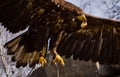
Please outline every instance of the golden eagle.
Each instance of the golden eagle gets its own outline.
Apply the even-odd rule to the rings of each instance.
[[[107,64],[120,64],[120,22],[118,21],[107,19],[100,18],[89,15],[85,13],[79,8],[72,4],[66,1],[62,0],[0,0],[0,21],[4,27],[8,30],[13,33],[16,33],[27,28],[28,26],[28,30],[22,34],[18,36],[12,40],[6,43],[5,46],[9,50],[6,52],[10,55],[13,55],[12,60],[12,61],[16,61],[16,67],[25,66],[26,66],[28,63],[30,67],[36,66],[34,65],[40,62],[43,66],[46,62],[46,58],[45,60],[46,55],[46,51],[50,51],[52,52],[54,56],[53,63],[57,61],[58,61],[62,64],[64,64],[63,59],[59,56],[64,56],[69,59],[72,55],[74,60],[78,60],[77,59],[86,61],[90,60],[94,62],[98,62],[102,64],[106,63]],[[49,49],[47,49],[48,47],[48,42],[49,44]],[[47,41],[50,39],[50,42]]]

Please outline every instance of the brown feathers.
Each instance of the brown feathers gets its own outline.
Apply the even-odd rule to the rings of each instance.
[[[21,55],[24,50],[24,46],[19,46],[21,47],[18,47],[15,54],[12,58],[11,60],[13,61],[17,61]]]
[[[10,56],[10,54],[14,55],[11,60],[14,61],[18,62],[16,63],[16,67],[18,68],[22,66],[25,67],[28,63],[30,67],[31,67],[35,66],[36,62],[37,64],[40,56],[40,52],[45,45],[46,43],[46,37],[47,39],[46,34],[47,31],[45,27],[40,27],[39,31],[36,30],[35,32],[34,30],[36,29],[32,29],[30,32],[28,31],[20,35],[14,39],[10,41],[7,43],[6,43],[5,47],[9,48],[8,49],[8,53]],[[39,33],[37,34],[36,32],[37,32]]]
[[[18,47],[20,40],[21,40],[21,36],[19,36],[14,39],[5,44],[5,48],[6,47],[10,50],[6,53],[9,54],[14,54]]]
[[[72,55],[74,60],[78,59],[80,60],[84,60],[86,61],[91,60],[94,62],[99,62],[102,64],[106,63],[109,64],[120,64],[120,22],[109,19],[100,18],[89,15],[84,13],[81,9],[70,3],[63,0],[0,0],[0,22],[2,22],[2,25],[6,27],[10,32],[15,33],[28,27],[28,31],[20,35],[14,39],[5,44],[5,47],[9,50],[6,52],[10,55],[11,54],[13,55],[12,60],[12,61],[16,61],[16,67],[26,66],[28,63],[30,67],[31,67],[38,63],[38,60],[40,56],[41,50],[42,52],[43,47],[47,48],[47,44],[49,39],[50,39],[49,50],[51,50],[55,48],[57,48],[57,52],[61,55],[67,56],[65,57],[69,59]],[[83,28],[81,28],[81,24],[84,22],[88,25],[87,26]],[[85,15],[86,17],[87,18],[83,17],[84,21],[78,18]]]
[[[104,25],[106,26],[101,26],[100,28],[98,27],[94,27],[96,28],[90,27],[88,25],[88,29],[87,27],[78,31],[77,32],[66,35],[66,37],[62,39],[58,46],[58,50],[57,48],[58,53],[64,55],[68,58],[72,56],[73,54],[73,59],[86,60],[84,61],[93,60],[91,61],[95,62],[99,61],[102,64],[106,63],[109,64],[118,64],[119,60],[118,56],[120,51],[120,46],[119,44],[120,40],[119,36],[120,37],[118,33],[120,33],[120,32],[116,27],[108,26]]]

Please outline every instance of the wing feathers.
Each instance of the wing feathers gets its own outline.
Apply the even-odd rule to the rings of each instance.
[[[39,53],[40,53],[42,48],[47,45],[46,44],[48,39],[51,38],[50,49],[54,48],[55,46],[57,47],[57,51],[60,55],[64,55],[68,58],[72,56],[73,56],[73,59],[85,60],[86,61],[91,60],[94,62],[99,61],[102,65],[103,63],[114,64],[120,64],[120,35],[120,22],[109,19],[100,18],[89,15],[82,12],[82,10],[68,2],[64,1],[65,0],[61,1],[53,0],[53,2],[50,0],[48,2],[44,1],[44,0],[40,2],[37,0],[8,0],[10,1],[4,0],[0,0],[0,21],[10,32],[15,33],[19,31],[24,29],[29,26],[29,27],[28,31],[17,37],[9,42],[4,46],[8,48],[8,54],[14,54],[12,61],[17,61],[16,67],[26,66],[29,62],[29,67],[35,66],[35,65],[38,61],[39,57]],[[76,18],[77,16],[81,16],[82,14],[86,15],[87,22],[87,26],[81,29],[81,25],[82,21]],[[58,38],[59,32],[60,31],[64,32],[64,34],[62,35],[60,43],[56,46],[56,39]]]
[[[17,48],[16,51],[15,55],[13,56],[11,60],[13,61],[13,62],[18,60],[21,55],[21,54],[24,50],[24,46],[21,46]]]
[[[76,46],[76,42],[77,44],[76,39],[77,41],[79,37],[76,36],[79,34],[74,34],[72,35],[68,38],[66,43],[67,45],[66,46],[64,54],[65,53],[66,54],[66,58],[67,58],[71,57],[72,53],[73,53]],[[68,52],[69,52],[69,53],[68,54]]]
[[[39,54],[44,46],[45,46],[46,42],[46,33],[47,31],[45,27],[40,27],[40,30],[39,28],[35,30],[33,29],[32,28],[30,32],[28,31],[20,35],[12,40],[5,44],[5,47],[9,48],[8,49],[8,54],[10,54],[14,55],[11,60],[13,61],[17,61],[16,66],[18,68],[22,66],[25,67],[29,62],[29,66],[31,67],[35,66],[36,63],[37,65],[39,58]],[[39,32],[37,35],[36,31],[39,30],[38,32]]]
[[[64,55],[65,55],[65,47],[67,46],[64,46],[68,43],[65,43],[69,41],[68,40],[71,35],[72,34],[67,34],[69,35],[65,35],[63,39],[62,39],[58,45],[58,46],[57,50],[59,54]]]
[[[26,54],[24,51],[20,54],[20,56],[17,61],[16,66],[18,68],[22,66],[23,64],[23,60]]]
[[[78,36],[79,38],[77,42],[76,46],[73,53],[73,58],[75,61],[78,57],[79,59],[79,54],[81,50],[81,48],[82,48],[85,41],[84,41],[86,37],[87,36],[83,34],[82,30],[80,30],[78,34],[80,34]]]
[[[35,66],[36,63],[38,63],[39,57],[39,52],[38,51],[34,51],[32,54],[31,59],[29,63],[30,68],[31,67]]]
[[[117,64],[119,58],[118,57],[119,54],[116,54],[120,51],[119,50],[120,45],[118,43],[120,39],[117,37],[119,37],[118,33],[120,32],[118,28],[118,27],[120,24],[120,22],[119,21],[115,21],[103,19],[99,19],[95,18],[96,20],[97,21],[93,20],[96,21],[92,23],[90,20],[90,18],[87,19],[91,22],[88,22],[88,29],[90,29],[92,30],[87,33],[90,33],[91,32],[90,36],[93,36],[90,40],[90,37],[88,39],[84,36],[82,37],[85,37],[85,40],[83,45],[82,48],[78,46],[76,44],[76,47],[78,50],[75,50],[73,54],[74,55],[73,58],[76,59],[79,57],[80,60],[87,60],[85,61],[92,59],[93,62],[99,61],[102,65],[104,63],[113,64]],[[95,29],[98,29],[97,33],[96,31],[95,33]],[[111,25],[115,25],[114,27]],[[106,20],[103,22],[101,21]],[[84,31],[86,30],[84,29],[83,29]],[[84,35],[86,35],[85,32]],[[80,48],[78,49],[77,47],[78,47]],[[96,26],[91,26],[94,25]],[[96,35],[96,39],[95,37]],[[81,40],[80,42],[82,42]]]
[[[13,1],[13,0],[11,2],[11,0],[7,2],[1,2],[0,5],[1,3],[0,8],[0,23],[1,21],[3,25],[12,32],[14,33],[24,29],[28,26],[27,24],[29,20],[28,21],[27,8],[25,12],[25,10],[27,3],[27,1],[25,0],[17,0]]]
[[[98,27],[92,28],[94,27],[90,27],[83,29],[82,29],[76,32],[69,34],[64,38],[62,40],[58,46],[58,53],[65,55],[67,58],[71,57],[73,54],[73,59],[75,59],[75,60],[79,58],[79,60],[86,60],[84,61],[92,60],[94,62],[98,61],[102,64],[106,63],[109,64],[117,64],[119,62],[119,58],[118,56],[120,55],[119,52],[120,48],[119,41],[120,43],[120,39],[119,36],[120,38],[119,32],[120,32],[118,28],[110,26],[101,26],[103,27]],[[60,53],[59,51],[60,49]]]

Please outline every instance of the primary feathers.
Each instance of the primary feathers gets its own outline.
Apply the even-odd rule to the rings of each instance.
[[[98,61],[102,64],[106,63],[109,64],[120,64],[120,44],[119,46],[120,40],[120,22],[118,21],[107,19],[95,17],[84,13],[81,9],[70,3],[63,0],[8,0],[1,0],[0,3],[0,21],[4,27],[11,32],[14,33],[18,32],[25,29],[25,28],[29,27],[27,31],[7,43],[6,43],[5,47],[9,48],[8,49],[8,54],[13,54],[12,61],[17,61],[17,67],[24,66],[28,65],[29,63],[30,67],[35,66],[36,63],[38,63],[42,50],[47,47],[48,39],[52,39],[50,41],[50,49],[48,50],[52,50],[55,46],[57,51],[60,55],[65,55],[67,59],[68,58],[72,56],[73,56],[73,59],[85,60],[86,61],[91,60],[94,62]],[[58,42],[58,37],[60,38]]]

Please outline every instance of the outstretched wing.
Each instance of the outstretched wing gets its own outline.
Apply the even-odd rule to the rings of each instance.
[[[6,28],[7,26],[7,29],[11,32],[15,33],[21,31],[19,30],[24,30],[30,23],[30,15],[29,10],[27,6],[28,5],[28,1],[26,0],[8,0],[10,1],[6,0],[1,0],[0,3],[0,22],[2,22],[2,26],[3,24]]]
[[[75,6],[70,3],[63,0],[8,0],[10,1],[5,0],[1,0],[0,3],[0,21],[10,32],[15,33],[19,31],[24,29],[29,26],[29,27],[28,31],[22,34],[4,45],[8,48],[8,54],[14,54],[13,58],[12,59],[13,61],[17,61],[17,67],[24,66],[25,66],[29,63],[30,66],[34,66],[38,62],[40,55],[41,52],[44,47],[47,47],[46,43],[49,38],[51,39],[50,46],[50,50],[54,48],[55,47],[57,47],[57,52],[62,55],[64,55],[68,58],[72,56],[72,54],[74,59],[86,60],[99,61],[100,63],[104,63],[117,64],[119,63],[119,34],[119,30],[120,22],[107,19],[97,18],[86,14],[86,18],[82,16],[84,14],[81,9]],[[61,37],[60,44],[57,40],[59,36],[62,32],[62,37]],[[83,28],[81,27],[86,25],[86,20],[87,18],[87,26]]]
[[[51,38],[58,33],[59,35],[59,32],[63,31],[68,33],[75,32],[75,31],[80,29],[80,26],[82,22],[80,18],[79,20],[79,16],[82,15],[82,10],[81,10],[70,3],[66,2],[63,1],[65,0],[59,0],[61,1],[56,0],[52,1],[53,0],[8,0],[10,1],[5,0],[1,0],[0,3],[0,22],[2,22],[2,25],[6,27],[10,32],[14,33],[19,32],[19,31],[24,29],[29,26],[28,30],[24,33],[22,34],[10,41],[5,44],[5,47],[8,48],[7,54],[8,52],[9,56],[11,54],[13,55],[12,60],[13,61],[17,61],[16,67],[25,66],[28,64],[30,65],[28,66],[35,66],[36,63],[38,63],[40,57],[43,49],[47,47],[47,41],[50,37]],[[72,7],[74,6],[75,8]],[[77,17],[78,15],[78,19]],[[44,54],[43,56],[45,56]]]
[[[59,18],[57,18],[58,16],[60,17],[66,16],[64,15],[70,16],[72,16],[65,20],[69,20],[75,16],[79,14],[82,14],[82,9],[81,11],[78,7],[76,8],[72,8],[72,6],[75,6],[67,2],[64,2],[64,0],[53,0],[53,3],[52,0],[39,0],[41,1],[37,0],[8,0],[10,1],[5,0],[1,0],[0,3],[0,22],[2,22],[2,25],[6,27],[10,32],[15,33],[21,31],[19,30],[23,30],[28,26],[33,28],[33,27],[40,25],[47,25],[47,27],[50,21],[52,24],[56,24],[56,22],[57,22]],[[62,14],[59,13],[63,13],[63,15],[63,16],[61,16],[59,15],[62,15]],[[77,12],[72,12],[74,11],[79,11]],[[48,24],[44,24],[47,22],[48,22]],[[66,4],[66,5],[63,4],[67,3]],[[61,6],[63,7],[58,7]],[[65,8],[67,9],[64,9]],[[53,18],[50,18],[51,17]]]
[[[68,58],[72,56],[73,56],[73,59],[86,60],[84,61],[92,60],[94,62],[98,61],[99,62],[102,64],[106,63],[109,64],[120,64],[120,22],[109,19],[100,18],[96,17],[86,14],[87,24],[87,26],[86,27],[79,30],[75,32],[65,35],[62,39],[58,46],[58,48],[57,50],[59,54],[64,55]]]

